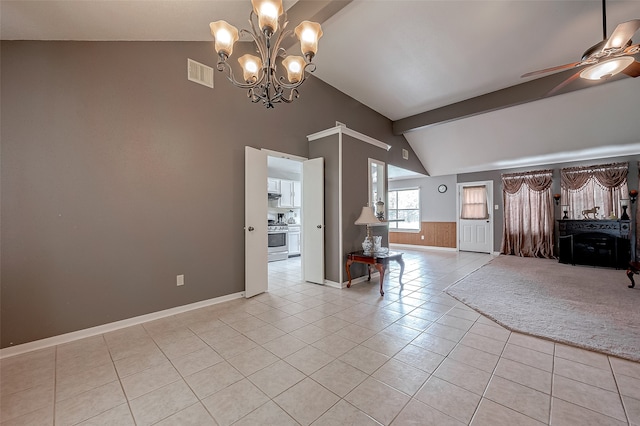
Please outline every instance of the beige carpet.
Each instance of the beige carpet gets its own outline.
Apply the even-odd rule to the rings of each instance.
[[[554,260],[501,255],[448,288],[447,293],[509,329],[633,360],[640,361],[640,284],[633,289],[628,288],[629,281],[624,270],[618,270],[561,264]]]

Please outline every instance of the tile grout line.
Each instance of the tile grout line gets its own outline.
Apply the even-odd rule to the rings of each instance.
[[[616,387],[625,416],[626,420],[629,425],[631,425],[631,420],[629,416],[628,410],[625,403],[623,396],[622,391],[619,386],[618,381],[617,375],[615,371],[611,362],[611,357],[607,355],[607,360],[609,364]]]

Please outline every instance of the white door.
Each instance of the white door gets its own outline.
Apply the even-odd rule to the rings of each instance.
[[[254,148],[245,147],[245,297],[248,298],[267,291],[268,285],[268,262],[267,217],[268,212],[267,189],[267,153]]]
[[[493,252],[493,181],[462,183],[457,185],[458,195],[457,209],[458,225],[458,250],[465,251],[491,253]],[[464,216],[477,218],[463,218],[463,211],[465,204],[465,194],[476,193],[479,195],[470,203],[478,205],[469,205],[469,200],[466,200],[468,211],[467,209]]]
[[[303,230],[302,234],[303,246],[302,252],[303,278],[306,281],[320,284],[324,283],[325,272],[324,256],[324,162],[322,157],[303,162],[302,185],[302,222]]]

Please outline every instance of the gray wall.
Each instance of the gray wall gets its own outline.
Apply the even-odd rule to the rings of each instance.
[[[325,188],[324,197],[324,219],[325,227],[324,231],[325,243],[325,278],[330,281],[339,282],[339,276],[336,272],[339,267],[337,254],[340,246],[339,235],[339,190],[340,186],[339,175],[339,149],[338,140],[339,136],[337,134],[309,142],[309,158],[324,158],[324,184]]]
[[[445,176],[426,177],[413,179],[390,180],[388,183],[389,190],[420,187],[420,194],[421,222],[456,222],[457,218],[455,209],[456,207],[456,187],[457,175],[447,175]],[[437,189],[440,184],[446,185],[448,190],[444,193],[439,193]]]
[[[557,163],[519,169],[497,170],[464,174],[458,175],[458,183],[481,181],[493,181],[494,203],[498,205],[500,209],[494,211],[494,251],[499,252],[501,248],[501,244],[503,235],[504,211],[503,212],[504,205],[501,175],[504,173],[510,173],[550,169],[554,171],[553,176],[552,193],[561,193],[560,169],[568,167],[603,164],[628,161],[629,162],[628,185],[629,189],[638,189],[638,160],[640,160],[640,155],[636,156],[628,156],[575,162]],[[561,206],[555,206],[555,216],[558,220],[562,217]],[[637,207],[634,203],[629,216],[634,220]],[[632,243],[635,242],[635,234],[632,239]],[[556,236],[557,234],[557,222],[556,224]]]
[[[211,42],[48,42],[4,41],[0,44],[2,131],[1,162],[1,347],[6,347],[241,291],[244,287],[244,145],[265,148],[305,157],[310,156],[306,135],[334,126],[336,120],[348,123],[349,127],[392,145],[387,162],[422,173],[426,173],[404,137],[393,136],[389,120],[313,77],[301,88],[301,97],[290,105],[278,105],[273,111],[250,103],[243,91],[234,87],[216,70],[214,91],[186,80],[186,58],[216,67]],[[176,287],[176,274],[185,274],[185,286]],[[410,161],[401,160],[401,148],[410,150]]]
[[[369,200],[368,191],[369,167],[369,158],[387,163],[388,152],[385,150],[350,136],[343,135],[343,191],[342,195],[343,207],[342,211],[343,221],[343,247],[341,269],[346,261],[347,254],[354,251],[362,250],[362,243],[367,234],[366,226],[354,224],[362,212],[362,207],[368,205]],[[382,246],[388,246],[388,226],[377,226],[372,228],[372,235],[382,236]],[[360,264],[352,265],[351,272],[352,278],[356,278],[365,274],[366,266]]]

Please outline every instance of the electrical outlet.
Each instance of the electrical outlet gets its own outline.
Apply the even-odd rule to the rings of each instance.
[[[494,210],[499,210],[499,205],[495,204],[497,205],[494,205]]]
[[[421,235],[421,240],[424,240],[425,239],[424,235]]]
[[[409,154],[408,150],[404,149],[402,149],[402,156],[404,160],[408,160],[409,156]]]
[[[184,285],[184,275],[177,275],[177,286],[181,286]]]

